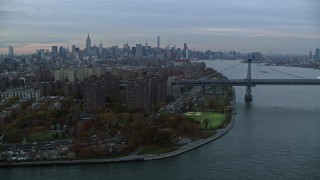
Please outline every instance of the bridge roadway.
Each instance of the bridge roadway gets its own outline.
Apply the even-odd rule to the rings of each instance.
[[[251,81],[247,81],[247,79],[218,79],[216,80],[187,80],[177,81],[170,83],[173,85],[197,86],[201,86],[220,85],[243,86],[247,86],[249,82],[251,86],[262,85],[320,85],[320,79],[251,79]]]

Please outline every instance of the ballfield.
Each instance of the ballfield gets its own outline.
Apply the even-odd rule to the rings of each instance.
[[[224,114],[212,112],[188,112],[183,114],[185,117],[189,117],[196,120],[197,121],[199,121],[204,128],[211,129],[215,129],[221,127],[222,125],[226,120],[226,115]],[[206,122],[207,120],[207,124],[206,126]]]

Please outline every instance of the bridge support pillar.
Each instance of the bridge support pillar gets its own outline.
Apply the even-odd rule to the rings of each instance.
[[[253,99],[251,94],[249,95],[246,94],[245,97],[245,101],[247,102],[251,102],[252,100]]]
[[[248,67],[247,72],[246,87],[245,101],[247,102],[251,102],[253,98],[252,97],[252,88],[251,73],[251,63],[252,59],[248,59]]]
[[[204,86],[202,86],[203,94],[206,95],[206,87]]]

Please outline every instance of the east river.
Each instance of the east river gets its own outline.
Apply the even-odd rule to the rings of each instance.
[[[253,101],[250,105],[244,102],[245,87],[236,87],[237,97],[237,113],[235,126],[225,135],[217,140],[183,154],[171,158],[153,161],[147,161],[123,163],[79,165],[66,166],[5,168],[0,170],[0,180],[7,180],[30,179],[37,180],[66,179],[70,180],[99,179],[134,179],[145,180],[179,179],[183,180],[192,179],[302,179],[310,180],[320,178],[320,86],[258,86],[253,88]],[[286,67],[271,67],[278,70],[308,78],[315,78],[320,76],[320,70]],[[247,64],[242,64],[222,73],[229,78],[246,78]],[[222,70],[233,65],[237,65],[241,61],[227,61],[215,60],[206,62],[207,66],[218,70]],[[273,78],[272,70],[254,70],[262,67],[252,64],[253,76],[257,77]],[[275,73],[277,78],[289,78],[285,74]]]

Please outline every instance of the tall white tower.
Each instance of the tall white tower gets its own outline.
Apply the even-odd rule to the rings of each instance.
[[[9,46],[9,51],[8,56],[12,58],[14,55],[14,50],[13,46]]]

